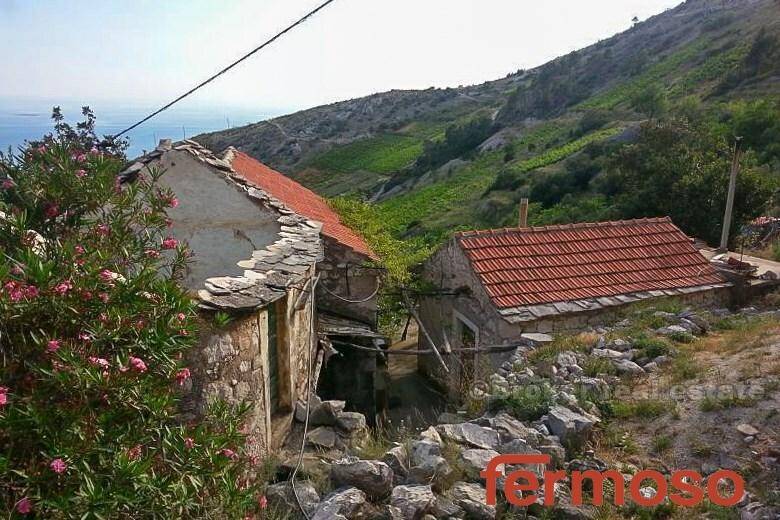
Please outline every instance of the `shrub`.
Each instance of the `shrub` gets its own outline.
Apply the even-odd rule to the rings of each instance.
[[[498,399],[495,404],[497,408],[505,408],[509,410],[512,415],[519,419],[527,421],[534,421],[544,416],[555,403],[553,391],[547,383],[532,384],[518,389],[507,396]]]
[[[652,359],[662,355],[666,355],[670,353],[670,345],[664,340],[660,338],[652,338],[645,335],[641,335],[635,339],[633,343],[634,348],[640,350],[643,356]]]
[[[585,374],[590,377],[595,377],[601,375],[616,375],[617,370],[611,360],[603,357],[589,356],[584,363],[582,367]]]
[[[182,424],[178,415],[176,384],[185,384],[190,372],[179,360],[195,341],[195,306],[177,282],[187,259],[187,248],[168,236],[166,208],[177,204],[173,194],[157,185],[159,173],[122,188],[116,178],[123,164],[120,144],[101,148],[93,130],[94,116],[85,108],[86,121],[73,130],[55,110],[56,132],[20,151],[18,156],[0,157],[0,287],[0,395],[0,510],[44,518],[241,517],[255,506],[253,485],[248,485],[240,422],[244,410],[234,411],[217,402],[198,424]]]

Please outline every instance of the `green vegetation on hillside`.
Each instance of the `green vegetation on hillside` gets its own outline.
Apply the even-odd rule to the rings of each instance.
[[[336,147],[314,158],[308,165],[322,171],[341,173],[349,173],[361,170],[381,174],[387,174],[395,172],[411,164],[419,157],[423,150],[423,142],[420,138],[392,133],[385,133],[377,136],[356,141],[346,145]]]

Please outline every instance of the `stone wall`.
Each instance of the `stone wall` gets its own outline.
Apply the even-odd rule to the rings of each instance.
[[[183,411],[196,419],[212,401],[221,400],[235,406],[243,402],[251,405],[246,421],[249,453],[256,455],[265,455],[282,444],[291,424],[295,403],[299,396],[305,395],[307,386],[307,362],[314,357],[316,342],[311,333],[311,322],[314,309],[310,294],[303,299],[304,303],[302,309],[294,309],[304,284],[288,289],[284,297],[255,311],[231,315],[232,320],[225,328],[217,329],[212,325],[213,312],[202,311],[200,345],[190,351],[188,362],[193,377],[184,388]],[[278,348],[280,390],[279,409],[275,415],[270,415],[268,340],[268,308],[275,305],[279,321]],[[313,274],[313,267],[308,274],[309,279]]]
[[[595,311],[560,315],[526,322],[510,323],[495,308],[486,292],[472,271],[469,261],[453,238],[438,250],[424,266],[423,277],[437,289],[458,294],[426,297],[421,299],[419,311],[421,321],[437,346],[441,348],[448,344],[453,348],[462,347],[458,331],[464,326],[474,328],[479,346],[492,345],[517,344],[524,333],[571,333],[616,321],[627,306],[609,307]],[[453,354],[443,356],[450,373],[446,373],[434,355],[419,356],[418,368],[453,398],[464,395],[473,383],[462,371],[464,358],[460,355]],[[692,305],[726,307],[730,302],[730,292],[728,287],[674,296],[676,300]],[[475,367],[477,380],[495,371],[510,355],[501,353],[476,353],[471,362]],[[418,349],[430,349],[429,344],[421,332],[418,336]]]
[[[350,318],[372,325],[376,323],[377,303],[376,295],[369,299],[358,303],[347,303],[332,294],[341,296],[349,300],[362,300],[375,293],[379,279],[380,270],[362,267],[368,259],[330,238],[323,236],[324,246],[324,258],[318,265],[318,271],[321,276],[317,290],[318,307],[323,311]]]

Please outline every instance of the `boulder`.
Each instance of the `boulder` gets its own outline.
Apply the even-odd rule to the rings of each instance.
[[[486,468],[491,460],[499,455],[498,451],[481,449],[466,449],[459,453],[459,459],[462,468],[467,478],[471,481],[481,481],[480,473]],[[499,472],[503,472],[503,463],[495,469]]]
[[[559,352],[556,358],[556,364],[561,368],[566,368],[578,364],[578,360],[576,354],[570,351]]]
[[[439,491],[443,487],[445,482],[451,477],[453,470],[449,464],[443,457],[435,456],[427,459],[421,463],[413,466],[409,469],[406,480],[406,484],[415,484],[430,485]]]
[[[305,400],[298,400],[296,404],[294,416],[296,421],[300,422],[304,422],[306,418],[306,412],[307,412]],[[313,410],[321,406],[322,402],[318,395],[312,395],[310,398],[310,407],[309,414]]]
[[[330,449],[335,448],[337,437],[335,432],[332,427],[322,426],[309,431],[306,437],[307,442],[312,445],[319,448]]]
[[[411,444],[411,466],[419,465],[433,457],[440,457],[442,453],[440,444],[428,439],[424,439],[420,440],[414,441]]]
[[[317,507],[311,520],[331,520],[339,518],[353,519],[359,517],[366,505],[366,497],[365,493],[354,487],[341,489],[331,493],[324,498]]]
[[[581,445],[588,437],[594,425],[601,421],[597,417],[584,413],[578,413],[560,405],[555,405],[543,419],[544,424],[548,427],[551,433],[559,438],[562,444],[566,444]]]
[[[404,446],[399,445],[392,448],[386,452],[381,460],[393,470],[395,481],[402,481],[407,477],[410,462],[408,453]]]
[[[365,430],[367,426],[366,418],[363,414],[356,412],[338,412],[336,420],[336,424],[341,430],[350,434],[360,431]]]
[[[620,352],[625,352],[631,349],[631,343],[625,340],[621,339],[616,339],[609,344],[609,349]]]
[[[751,425],[746,423],[742,423],[736,427],[737,431],[743,435],[750,436],[754,437],[759,434],[759,430],[755,428],[755,427]]]
[[[522,439],[532,445],[536,444],[542,439],[542,435],[534,429],[528,427],[520,421],[505,412],[503,412],[490,419],[484,426],[489,426],[499,433],[502,444],[515,439]]]
[[[642,374],[646,371],[636,363],[627,359],[613,359],[612,362],[619,374],[626,374],[637,375]]]
[[[431,513],[437,519],[441,519],[462,518],[464,512],[462,508],[447,498],[442,496],[437,496]]]
[[[295,496],[296,491],[303,508],[309,516],[313,515],[319,503],[320,498],[313,485],[305,481],[296,481],[294,493],[291,482],[286,481],[270,485],[266,489],[265,495],[270,505],[280,510],[298,510],[298,503]]]
[[[481,426],[471,423],[460,423],[458,424],[452,424],[438,425],[437,430],[442,438],[451,440],[460,444],[469,445],[476,448],[489,449],[497,449],[500,444],[500,436],[496,431],[490,428]]]
[[[331,465],[330,474],[331,480],[336,487],[349,486],[354,487],[364,492],[372,499],[380,500],[390,495],[393,485],[393,471],[385,462],[370,460],[359,460],[355,458],[347,458],[335,462]]]
[[[606,358],[611,359],[623,359],[626,357],[626,353],[606,348],[604,349],[599,349],[595,348],[590,352],[593,356]]]
[[[656,330],[656,333],[662,335],[666,336],[670,336],[680,334],[689,334],[689,330],[679,325],[672,325],[670,326],[661,328]]]
[[[447,497],[455,504],[462,508],[466,513],[468,518],[476,520],[491,520],[496,518],[496,507],[486,505],[486,493],[485,488],[478,484],[463,482],[456,482],[447,493]]]
[[[416,519],[420,518],[434,507],[436,498],[430,486],[426,485],[406,485],[395,487],[392,491],[390,502],[392,506],[398,508],[402,513],[404,519]]]
[[[315,402],[313,402],[310,410],[309,421],[310,426],[332,426],[336,425],[338,416],[345,409],[345,402],[332,400],[333,401],[323,401],[317,406],[313,406]]]
[[[443,441],[442,440],[439,434],[433,426],[431,426],[426,430],[420,433],[419,437],[422,439],[431,441],[441,445]]]

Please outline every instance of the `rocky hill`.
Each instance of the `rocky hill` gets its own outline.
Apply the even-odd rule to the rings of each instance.
[[[197,136],[197,140],[216,151],[233,145],[282,171],[326,196],[355,195],[374,202],[392,232],[400,236],[446,232],[456,228],[510,223],[518,197],[528,195],[516,178],[529,172],[560,173],[563,164],[598,142],[630,142],[640,122],[655,115],[656,104],[682,106],[694,99],[708,108],[741,99],[772,99],[780,89],[780,6],[776,0],[690,0],[612,37],[528,71],[520,71],[505,78],[468,87],[414,91],[393,91],[323,106],[239,128]]]

